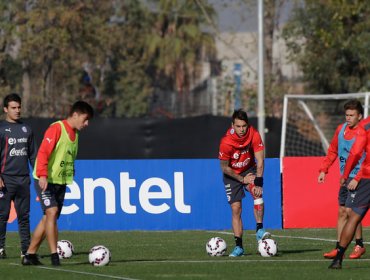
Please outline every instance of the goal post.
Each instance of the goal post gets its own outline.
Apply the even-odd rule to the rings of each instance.
[[[338,125],[345,122],[343,105],[350,99],[356,99],[360,101],[364,108],[364,119],[368,116],[370,96],[370,92],[364,93],[331,94],[313,95],[285,95],[284,98],[282,124],[280,154],[280,160],[285,156],[324,156],[336,129]]]

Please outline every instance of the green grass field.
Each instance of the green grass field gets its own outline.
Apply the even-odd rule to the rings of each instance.
[[[0,260],[0,279],[69,279],[174,279],[178,280],[185,279],[312,279],[370,279],[370,251],[363,256],[361,260],[353,260],[345,259],[342,270],[328,270],[329,261],[322,258],[322,253],[333,248],[335,236],[335,229],[303,229],[301,230],[275,230],[271,231],[279,246],[279,252],[277,256],[269,258],[264,258],[257,254],[255,237],[253,231],[246,231],[244,237],[244,246],[246,250],[246,255],[240,258],[218,257],[210,257],[206,254],[205,245],[210,237],[219,236],[225,239],[228,245],[228,254],[232,250],[234,243],[232,234],[228,231],[128,231],[115,232],[111,231],[85,232],[61,232],[59,238],[70,240],[74,245],[76,251],[72,259],[62,260],[61,267],[51,267],[46,244],[41,245],[40,253],[44,266],[23,267],[20,263],[20,254],[18,234],[14,232],[8,233],[7,240],[7,259]],[[88,252],[91,246],[102,244],[109,248],[112,254],[112,259],[109,265],[104,267],[92,267],[88,262]],[[364,237],[367,246],[370,250],[370,228],[364,228]],[[348,252],[354,248],[351,244]]]

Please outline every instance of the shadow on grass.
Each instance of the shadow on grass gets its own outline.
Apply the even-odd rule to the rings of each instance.
[[[293,254],[298,254],[310,252],[318,252],[323,250],[319,249],[300,249],[302,250],[296,249],[298,250],[280,250],[278,251],[278,255]]]

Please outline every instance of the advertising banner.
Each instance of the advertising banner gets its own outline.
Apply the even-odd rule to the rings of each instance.
[[[339,181],[340,177],[338,160],[333,164],[329,170],[324,183],[318,184],[319,168],[324,157],[285,157],[283,161],[283,228],[335,228],[337,223],[338,209],[338,201]],[[363,221],[364,226],[370,225],[370,218],[368,214]]]
[[[219,160],[215,159],[196,160],[178,159],[174,160],[76,160],[76,174],[74,184],[67,186],[64,206],[58,224],[60,230],[198,230],[231,229],[231,212],[225,194]],[[265,220],[265,228],[278,229],[282,227],[281,206],[281,187],[279,159],[266,159],[264,182]],[[248,192],[246,197],[243,201],[243,220],[245,229],[255,229],[255,221],[253,215],[253,202]],[[33,230],[42,215],[41,208],[37,200],[32,184],[31,203],[31,226]],[[16,216],[13,208],[9,219],[8,230],[17,230]]]

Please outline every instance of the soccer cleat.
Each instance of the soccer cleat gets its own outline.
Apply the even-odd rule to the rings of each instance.
[[[271,233],[265,231],[265,229],[261,228],[263,229],[259,229],[256,233],[256,237],[257,241],[258,241],[271,238]]]
[[[329,259],[334,259],[336,256],[338,251],[336,250],[338,249],[334,249],[329,252],[323,254],[324,258]]]
[[[361,258],[361,257],[366,251],[366,249],[365,248],[358,245],[356,245],[353,250],[351,254],[349,256],[350,259],[357,259]]]
[[[37,255],[35,254],[25,254],[21,261],[22,265],[43,265],[39,260]]]
[[[334,259],[331,264],[330,264],[328,268],[331,269],[341,269],[342,267],[342,260]]]
[[[236,246],[233,251],[229,256],[230,257],[239,257],[243,256],[244,252],[244,249],[242,247],[238,246]]]
[[[5,250],[6,249],[2,248],[0,250],[0,259],[5,259],[7,257],[6,254]]]

